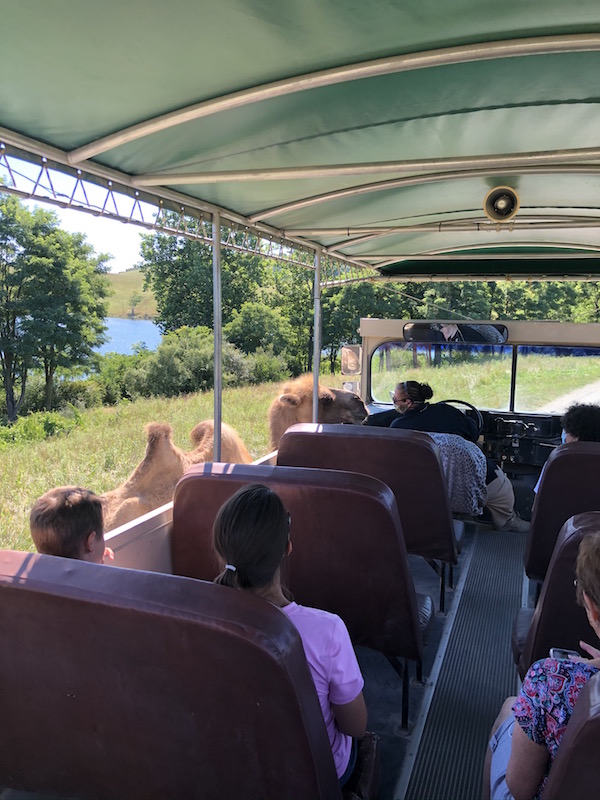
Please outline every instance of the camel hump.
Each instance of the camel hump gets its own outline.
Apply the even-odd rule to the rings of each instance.
[[[197,446],[205,443],[210,440],[211,444],[214,436],[214,420],[208,419],[197,424],[192,430],[190,434],[191,441]]]
[[[191,463],[214,460],[214,419],[208,419],[199,423],[191,430],[190,437],[196,448],[188,456]],[[221,460],[232,463],[250,463],[252,458],[241,438],[235,429],[223,422],[221,426]]]
[[[164,437],[170,437],[172,433],[172,427],[169,423],[151,422],[145,426],[145,431],[147,435],[148,439]]]

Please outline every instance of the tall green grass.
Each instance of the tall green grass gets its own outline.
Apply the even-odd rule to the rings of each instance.
[[[190,451],[189,431],[199,422],[213,417],[213,392],[208,392],[174,399],[155,398],[84,411],[79,426],[67,433],[41,441],[17,442],[3,447],[0,453],[0,548],[32,550],[28,527],[29,510],[34,500],[51,487],[70,484],[84,486],[99,493],[116,488],[131,472],[143,457],[146,444],[144,426],[151,421],[171,423],[175,445]],[[259,386],[228,389],[223,392],[223,420],[237,429],[254,459],[268,451],[267,410],[280,384],[264,384]]]

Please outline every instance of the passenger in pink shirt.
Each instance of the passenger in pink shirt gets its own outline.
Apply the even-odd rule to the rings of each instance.
[[[291,518],[277,494],[263,485],[255,484],[241,489],[222,506],[215,521],[213,532],[213,545],[225,568],[216,579],[216,583],[247,591],[264,598],[284,611],[300,634],[325,721],[338,778],[342,787],[350,777],[356,761],[357,742],[366,732],[367,712],[362,692],[364,683],[345,624],[337,615],[321,610],[298,605],[281,583],[281,567],[284,560],[291,552],[290,528]]]

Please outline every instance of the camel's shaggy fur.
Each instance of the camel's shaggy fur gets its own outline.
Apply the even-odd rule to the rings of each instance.
[[[312,421],[313,378],[312,374],[306,374],[286,383],[282,387],[281,394],[272,402],[268,412],[270,431],[270,442],[272,451],[277,448],[281,437],[287,428],[294,424]],[[362,400],[354,393],[343,389],[329,388],[319,385],[318,423],[342,423],[361,424],[366,417],[368,412]]]
[[[124,483],[116,489],[103,494],[105,531],[109,531],[146,513],[172,500],[175,487],[184,472],[194,464],[211,461],[213,457],[214,420],[205,420],[194,427],[189,436],[196,448],[188,452],[180,449],[173,444],[171,425],[164,423],[151,423],[146,426],[147,444],[145,456]],[[238,434],[232,427],[222,423],[221,461],[232,463],[250,463],[252,458]]]

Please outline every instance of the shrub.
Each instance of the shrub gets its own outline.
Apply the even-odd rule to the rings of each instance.
[[[56,435],[68,433],[83,422],[83,417],[77,408],[71,405],[64,413],[49,411],[30,414],[19,418],[13,425],[0,427],[0,445],[5,445],[16,442],[33,441],[42,441]]]
[[[101,405],[103,400],[103,392],[97,381],[92,378],[76,378],[62,377],[53,381],[53,390],[52,410],[57,410],[72,405],[82,408],[89,408]],[[27,383],[26,396],[20,413],[25,414],[45,411],[45,383],[44,376],[39,372],[33,372]]]
[[[39,372],[33,372],[28,378],[27,382],[25,398],[19,413],[24,414],[41,411],[45,410],[45,383],[44,376]]]
[[[101,388],[102,396],[102,403],[106,405],[115,405],[122,399],[135,399],[141,393],[136,391],[132,377],[132,373],[141,368],[144,362],[151,356],[150,352],[143,348],[138,348],[134,355],[125,355],[112,352],[97,357],[95,374],[94,378]]]
[[[289,374],[286,355],[282,353],[275,355],[270,347],[266,350],[262,348],[258,348],[255,352],[247,357],[247,362],[250,370],[251,382],[255,384],[285,380]]]
[[[80,409],[96,407],[102,405],[103,399],[103,392],[102,388],[98,382],[90,377],[85,379],[69,380],[64,380],[59,382],[55,390],[55,407],[62,409],[70,406],[74,406]]]
[[[206,327],[195,328],[183,327],[164,336],[160,345],[156,351],[148,356],[141,368],[131,373],[130,377],[141,394],[171,397],[211,389],[213,385],[214,373],[214,353],[212,332]],[[243,354],[228,342],[223,342],[223,386],[237,386],[250,382],[250,369]]]
[[[239,311],[234,310],[231,321],[224,326],[224,332],[228,340],[245,353],[250,354],[261,348],[267,348],[276,354],[283,352],[291,337],[291,327],[289,322],[281,316],[280,311],[259,302],[244,302]]]

